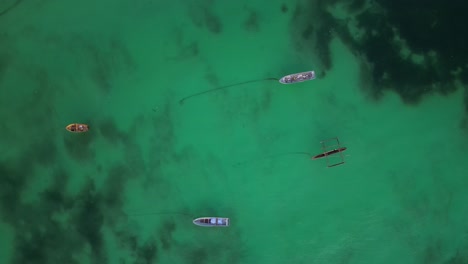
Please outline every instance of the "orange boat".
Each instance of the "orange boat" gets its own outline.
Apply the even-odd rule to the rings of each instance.
[[[70,125],[66,126],[66,130],[70,131],[68,132],[78,133],[87,132],[89,130],[89,126],[85,124],[81,124],[75,123],[73,124],[68,124]]]

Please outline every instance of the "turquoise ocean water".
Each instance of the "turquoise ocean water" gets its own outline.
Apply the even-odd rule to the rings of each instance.
[[[41,0],[2,0],[0,6],[5,11],[0,17],[0,263],[84,263],[194,263],[269,263],[337,263],[468,263],[467,148],[467,131],[459,124],[465,115],[461,90],[446,96],[430,94],[417,105],[405,105],[399,96],[388,90],[379,101],[368,96],[362,57],[330,32],[330,70],[322,74],[321,49],[293,39],[295,3],[276,0],[251,2],[198,0],[153,1],[103,0],[99,1]],[[318,79],[289,86],[270,81],[247,84],[193,98],[180,105],[179,99],[190,94],[228,84],[266,78],[279,78],[283,75],[316,69]],[[320,141],[337,136],[347,149],[343,165],[327,169],[326,160],[311,160],[307,155],[287,154],[292,152],[321,153]],[[192,224],[192,219],[204,216],[230,217],[232,226],[226,228],[202,228]],[[74,122],[90,124],[90,132],[72,135],[64,127]]]

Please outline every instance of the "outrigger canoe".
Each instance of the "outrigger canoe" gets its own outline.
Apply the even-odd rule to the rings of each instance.
[[[332,155],[340,152],[344,152],[347,148],[345,147],[340,147],[340,148],[327,151],[323,153],[317,155],[311,158],[313,159],[317,159],[329,156],[330,155]]]
[[[228,227],[230,222],[229,218],[215,217],[199,217],[201,218],[194,219],[193,222],[196,225],[206,227]]]
[[[80,133],[87,132],[89,130],[89,126],[85,124],[81,124],[75,123],[74,124],[70,124],[66,126],[66,130],[73,133]]]
[[[334,137],[326,140],[321,141],[322,148],[323,152],[319,154],[312,157],[313,160],[317,159],[326,158],[327,162],[327,167],[334,167],[345,163],[343,152],[347,150],[347,148],[341,146],[338,138]],[[333,163],[329,160],[333,157],[334,158],[339,158],[337,162]],[[329,142],[333,142],[334,141],[337,143],[333,144],[328,144]],[[335,154],[340,154],[338,155],[332,156]]]

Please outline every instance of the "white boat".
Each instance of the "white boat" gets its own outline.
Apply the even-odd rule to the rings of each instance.
[[[201,217],[193,220],[193,223],[196,225],[206,227],[228,227],[230,223],[230,222],[229,218],[215,217]]]
[[[295,83],[302,82],[315,79],[316,77],[315,72],[313,71],[306,71],[308,72],[304,72],[287,75],[278,80],[280,81],[279,82],[283,84],[290,84]]]

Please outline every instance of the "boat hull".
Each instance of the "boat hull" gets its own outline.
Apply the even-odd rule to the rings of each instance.
[[[82,124],[74,123],[66,126],[66,130],[73,133],[83,133],[88,131],[89,130],[89,126],[85,124]]]
[[[313,71],[306,71],[308,72],[304,72],[287,75],[278,80],[280,81],[279,82],[283,84],[289,84],[307,81],[312,80],[316,78],[315,72]]]
[[[314,159],[318,159],[326,157],[340,152],[344,152],[347,148],[346,147],[342,147],[340,148],[331,150],[317,155],[311,158]]]
[[[193,223],[198,226],[207,227],[228,227],[230,224],[230,220],[229,218],[215,217],[201,217],[193,220]]]

